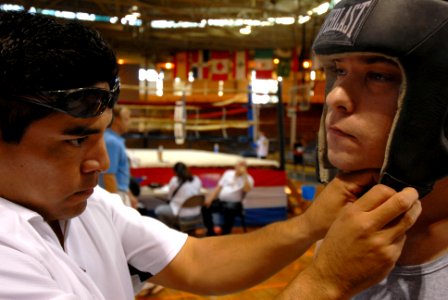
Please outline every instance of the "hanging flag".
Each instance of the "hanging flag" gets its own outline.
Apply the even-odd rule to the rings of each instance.
[[[211,79],[214,80],[228,80],[229,66],[229,60],[230,56],[228,51],[212,51],[211,54]]]
[[[243,80],[247,79],[248,69],[248,53],[247,49],[242,51],[235,51],[233,57],[233,78],[237,80]]]
[[[276,49],[275,51],[275,55],[279,60],[279,62],[277,66],[277,76],[286,77],[288,77],[290,73],[291,69],[291,60],[292,50],[288,49]]]
[[[175,57],[174,78],[178,77],[185,82],[188,78],[188,70],[189,72],[188,63],[188,57],[187,52],[176,52]]]
[[[256,78],[259,79],[270,79],[272,78],[273,66],[273,50],[271,49],[260,49],[255,51],[255,55],[254,59],[255,63]]]
[[[204,79],[208,79],[209,78],[210,62],[210,51],[208,50],[202,50],[203,63],[204,65],[202,72],[203,72],[203,77]]]
[[[299,70],[299,58],[301,51],[301,46],[297,46],[299,47],[294,47],[292,50],[292,59],[291,68],[293,73],[297,73]]]
[[[193,73],[193,77],[196,79],[207,79],[208,77],[208,69],[209,51],[207,50],[198,50],[196,51],[191,51],[189,54],[190,67],[190,71]]]

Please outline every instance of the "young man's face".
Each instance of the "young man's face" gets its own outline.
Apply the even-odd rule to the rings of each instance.
[[[6,144],[0,141],[0,169],[3,174],[7,173],[6,178],[2,178],[0,185],[0,196],[40,213],[47,221],[68,219],[82,213],[86,206],[86,200],[93,193],[93,189],[97,184],[99,172],[108,169],[109,163],[107,152],[103,138],[103,134],[112,119],[112,109],[107,109],[103,114],[98,117],[85,119],[72,117],[63,113],[54,113],[30,125],[19,144]],[[107,88],[107,84],[98,84],[97,87]]]
[[[335,60],[330,72],[335,72],[336,80],[332,89],[326,99],[328,110],[325,122],[327,134],[328,157],[331,163],[340,170],[349,171],[371,168],[381,168],[384,158],[386,144],[396,111],[402,78],[400,69],[397,64],[380,56],[359,56],[349,56]]]

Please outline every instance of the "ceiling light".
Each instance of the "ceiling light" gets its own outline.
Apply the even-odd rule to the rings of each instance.
[[[251,26],[248,26],[240,28],[239,32],[241,32],[239,33],[243,35],[247,35],[251,34]]]
[[[166,62],[165,65],[165,69],[169,70],[174,68],[174,64],[170,62]]]
[[[294,23],[294,18],[292,17],[282,17],[280,18],[276,18],[275,21],[276,24],[287,25],[295,24]]]
[[[306,16],[299,16],[298,21],[299,24],[303,24],[309,21],[312,18],[308,15]]]
[[[302,64],[303,68],[306,69],[310,68],[311,66],[311,61],[307,60],[304,60]]]
[[[331,5],[327,2],[324,3],[313,9],[313,12],[319,15],[321,15],[327,12],[330,6]]]

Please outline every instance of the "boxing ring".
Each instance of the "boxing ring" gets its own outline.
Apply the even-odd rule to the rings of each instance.
[[[147,186],[162,186],[168,183],[173,175],[172,167],[177,162],[183,162],[189,167],[193,174],[198,176],[201,180],[206,193],[215,187],[220,177],[225,170],[233,168],[241,156],[237,155],[197,150],[176,150],[166,149],[161,153],[156,149],[128,149],[127,153],[131,162],[131,174],[140,179],[142,188],[142,198],[148,197],[150,193]],[[255,184],[253,189],[247,193],[243,203],[247,225],[259,226],[286,219],[287,215],[287,196],[285,192],[286,180],[286,171],[278,169],[279,165],[277,161],[253,158],[245,158],[249,173],[254,179]]]

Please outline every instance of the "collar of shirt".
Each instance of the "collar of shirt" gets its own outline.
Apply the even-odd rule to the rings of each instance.
[[[36,212],[25,207],[8,200],[0,197],[0,207],[4,207],[15,212],[18,215],[25,220],[29,221],[27,222],[34,221],[44,221],[42,216]]]

